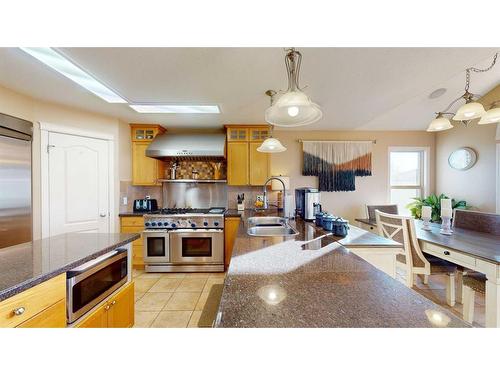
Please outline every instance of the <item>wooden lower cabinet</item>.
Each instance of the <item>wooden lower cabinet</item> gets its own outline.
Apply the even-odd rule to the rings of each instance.
[[[224,222],[225,228],[224,226],[225,246],[225,267],[226,271],[229,266],[232,254],[234,243],[238,232],[240,221],[240,217],[226,217]]]
[[[144,229],[144,220],[142,216],[125,216],[120,218],[121,228],[121,233],[141,233]],[[143,244],[142,233],[140,238],[132,242],[132,262],[133,268],[138,269],[144,269]]]
[[[134,282],[130,282],[123,287],[116,293],[103,302],[101,305],[81,321],[76,324],[74,328],[128,328],[134,326]]]
[[[65,308],[66,300],[66,274],[64,273],[0,302],[0,327],[19,327],[25,324],[25,327],[41,327],[46,328],[66,326],[66,312]]]

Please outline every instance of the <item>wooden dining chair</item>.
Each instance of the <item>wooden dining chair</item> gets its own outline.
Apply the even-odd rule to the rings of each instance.
[[[394,204],[390,204],[392,205],[366,205],[366,209],[368,217],[368,219],[374,221],[376,220],[376,216],[375,211],[378,210],[385,213],[397,215],[398,213],[398,206]]]
[[[426,257],[421,250],[416,234],[414,219],[410,217],[400,216],[381,212],[380,210],[375,210],[377,227],[381,236],[391,239],[403,245],[403,252],[396,255],[396,266],[406,270],[406,285],[411,288],[414,284],[416,275],[424,275],[424,283],[428,283],[428,276],[433,275],[442,274],[446,275],[446,301],[449,306],[454,306],[455,302],[455,277],[457,269],[456,265],[436,257]]]

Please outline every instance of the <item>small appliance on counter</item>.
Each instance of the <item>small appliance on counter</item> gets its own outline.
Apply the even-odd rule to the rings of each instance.
[[[138,199],[134,200],[133,208],[133,212],[150,212],[157,211],[158,209],[157,199],[152,199],[148,196],[146,196],[145,199]]]
[[[301,217],[304,221],[314,221],[316,213],[321,211],[320,198],[320,194],[319,189],[308,187],[301,188],[295,189],[296,215]]]
[[[245,207],[244,193],[243,192],[240,196],[238,193],[237,200],[237,210],[240,211],[244,211]]]
[[[348,233],[349,227],[349,221],[346,220],[340,217],[338,217],[333,221],[332,226],[332,231],[335,236],[342,237],[346,237]]]

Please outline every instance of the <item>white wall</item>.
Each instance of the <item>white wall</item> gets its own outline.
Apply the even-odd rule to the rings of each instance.
[[[33,232],[34,239],[40,238],[41,234],[40,167],[40,131],[37,123],[42,122],[79,128],[94,132],[102,133],[114,136],[114,157],[115,161],[114,180],[114,192],[116,213],[118,212],[119,202],[119,173],[120,169],[119,126],[119,120],[105,116],[38,100],[15,92],[6,88],[0,86],[0,112],[34,122],[33,151]],[[115,228],[119,228],[118,223],[118,217],[115,215]]]
[[[384,204],[388,203],[389,194],[388,189],[388,148],[392,146],[425,146],[430,148],[430,192],[434,191],[435,175],[434,171],[435,149],[435,134],[425,132],[399,132],[335,131],[330,132],[318,131],[281,131],[275,130],[274,135],[282,141],[287,148],[286,152],[271,155],[271,175],[283,175],[290,176],[291,187],[292,193],[295,188],[307,186],[317,187],[317,177],[301,176],[302,156],[301,144],[296,139],[325,140],[376,140],[377,142],[373,147],[372,163],[373,175],[369,177],[356,177],[356,192],[321,192],[321,202],[325,210],[337,215],[345,217],[352,222],[356,217],[365,217],[365,204]]]

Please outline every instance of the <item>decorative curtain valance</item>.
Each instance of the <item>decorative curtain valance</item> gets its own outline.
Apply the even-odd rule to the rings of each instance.
[[[372,141],[303,141],[303,176],[318,176],[319,180],[319,191],[355,191],[355,176],[371,176],[372,172]]]

